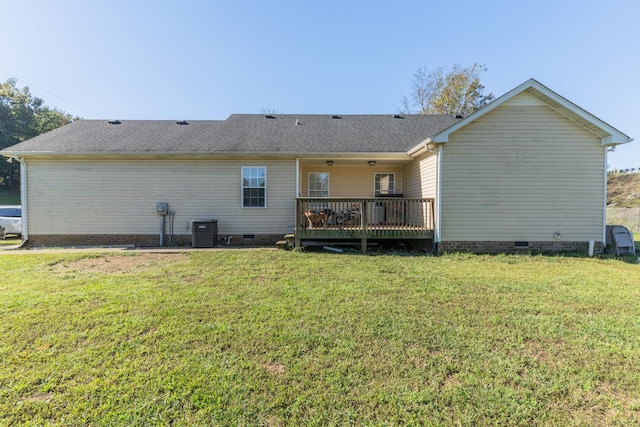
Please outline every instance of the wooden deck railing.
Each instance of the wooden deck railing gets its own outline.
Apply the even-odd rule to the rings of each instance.
[[[407,198],[382,197],[378,198],[296,198],[296,216],[295,237],[299,239],[324,239],[328,238],[347,239],[428,239],[433,237],[434,221],[434,200],[429,198]]]

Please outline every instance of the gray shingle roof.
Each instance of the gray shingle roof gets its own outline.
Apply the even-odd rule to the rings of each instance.
[[[272,118],[254,114],[233,114],[228,119],[220,121],[190,121],[185,125],[179,125],[176,121],[134,120],[124,120],[119,124],[111,124],[106,120],[80,120],[3,150],[3,154],[54,153],[64,154],[107,153],[297,153],[364,153],[405,152],[419,143],[461,120],[449,115],[405,115],[398,119],[391,115],[343,115],[336,119],[330,115],[276,115]]]

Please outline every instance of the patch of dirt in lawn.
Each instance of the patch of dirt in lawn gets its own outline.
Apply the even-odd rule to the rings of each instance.
[[[147,253],[138,255],[108,255],[92,258],[85,258],[74,261],[58,263],[54,266],[54,270],[67,272],[71,271],[80,272],[99,272],[109,274],[130,272],[158,265],[179,261],[185,261],[189,259],[188,255],[180,253],[170,254],[160,254]]]
[[[44,393],[36,392],[26,397],[21,401],[23,402],[27,402],[27,403],[31,402],[42,403],[48,403],[52,400],[53,396],[53,393]]]
[[[273,375],[283,375],[287,372],[285,366],[277,362],[272,362],[263,365],[266,371]]]

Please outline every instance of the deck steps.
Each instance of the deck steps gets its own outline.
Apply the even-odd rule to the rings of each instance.
[[[284,236],[284,240],[280,240],[276,242],[276,246],[278,249],[285,250],[293,249],[295,246],[295,238],[294,234],[288,234]]]

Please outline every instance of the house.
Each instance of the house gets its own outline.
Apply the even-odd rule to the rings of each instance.
[[[188,243],[192,237],[192,220],[215,219],[218,238],[233,243],[273,243],[292,232],[297,242],[358,239],[365,249],[367,240],[398,239],[437,243],[440,250],[464,250],[476,252],[586,250],[591,240],[597,247],[605,241],[607,151],[633,139],[531,79],[466,118],[443,115],[233,115],[222,121],[136,121],[81,120],[1,151],[1,155],[21,161],[24,239],[35,245],[84,244],[120,244],[157,245],[161,242]]]

